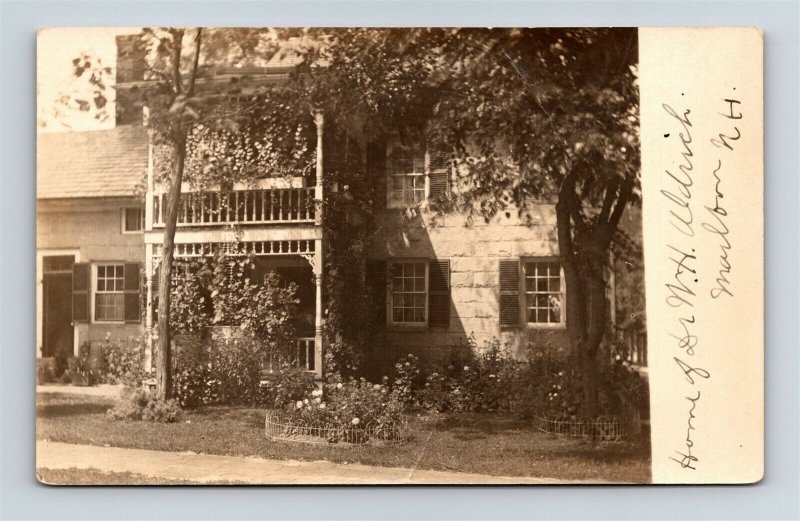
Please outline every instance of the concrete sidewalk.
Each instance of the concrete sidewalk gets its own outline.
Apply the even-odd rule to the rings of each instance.
[[[252,457],[237,457],[197,454],[186,452],[182,453],[70,444],[37,440],[37,468],[62,469],[74,468],[85,469],[92,468],[107,472],[129,472],[157,478],[194,481],[199,484],[226,481],[263,485],[272,484],[276,485],[343,484],[356,485],[379,484],[409,484],[414,485],[445,484],[565,484],[578,482],[544,478],[504,477],[464,473],[340,464],[324,461],[304,462],[293,460],[270,460]]]

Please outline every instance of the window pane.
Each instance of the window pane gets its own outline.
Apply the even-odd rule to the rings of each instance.
[[[402,322],[403,320],[403,312],[402,308],[398,308],[396,306],[394,310],[393,308],[393,322]]]
[[[559,323],[561,322],[560,315],[560,310],[558,309],[551,309],[550,312],[550,322],[553,323]]]
[[[560,292],[560,278],[551,278],[549,288],[551,292]]]
[[[538,278],[537,281],[536,286],[536,290],[542,292],[547,292],[548,290],[548,279],[546,278]]]
[[[538,309],[537,312],[537,318],[536,322],[541,323],[547,323],[548,319],[548,311],[545,309]]]
[[[425,316],[424,309],[415,309],[414,312],[414,322],[424,322],[425,320]]]

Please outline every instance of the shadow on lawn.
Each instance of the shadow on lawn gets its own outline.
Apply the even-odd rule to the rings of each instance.
[[[462,440],[474,440],[485,439],[491,436],[500,435],[523,435],[524,431],[531,428],[529,423],[519,420],[500,417],[488,417],[480,415],[468,414],[469,415],[451,416],[425,423],[423,430],[448,431],[454,438]]]
[[[41,418],[52,418],[98,414],[103,414],[113,405],[105,403],[89,402],[68,401],[45,404],[37,404],[37,416]]]

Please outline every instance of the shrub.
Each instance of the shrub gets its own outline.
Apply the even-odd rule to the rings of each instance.
[[[117,421],[124,420],[138,420],[169,423],[179,422],[182,417],[182,411],[175,400],[159,400],[147,389],[140,387],[131,387],[125,386],[122,391],[120,396],[116,401],[114,407],[107,411],[107,418]]]
[[[146,375],[144,369],[144,347],[142,339],[131,339],[127,342],[113,341],[108,336],[102,346],[102,363],[99,376],[102,383],[115,384],[121,384],[133,386],[141,384]]]
[[[276,408],[283,408],[298,401],[303,399],[316,387],[314,383],[314,375],[302,369],[293,367],[285,363],[278,374],[270,375],[268,380],[261,386],[261,402],[274,406]]]
[[[66,373],[73,384],[94,385],[96,379],[97,373],[91,364],[90,355],[91,349],[88,343],[84,343],[79,349],[79,355],[76,357],[70,357],[67,361],[67,369]]]
[[[251,338],[231,338],[233,339],[211,341],[198,346],[191,346],[176,350],[174,358],[173,387],[174,395],[182,407],[194,408],[200,405],[254,403],[263,396],[260,387],[263,350],[259,342]]]
[[[293,420],[311,424],[325,425],[329,433],[328,441],[333,443],[344,440],[347,429],[365,429],[364,436],[372,435],[382,440],[396,440],[405,437],[405,419],[403,413],[404,405],[398,398],[397,394],[389,391],[386,385],[372,384],[362,379],[343,382],[331,383],[320,389],[315,389],[305,397],[286,406],[287,415]]]
[[[416,391],[420,389],[420,385],[422,378],[418,358],[412,354],[410,354],[400,359],[395,365],[395,378],[393,382],[392,389],[397,399],[407,407],[419,406],[419,398]]]

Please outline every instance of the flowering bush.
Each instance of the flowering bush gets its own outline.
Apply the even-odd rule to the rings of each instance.
[[[145,375],[143,359],[144,359],[144,348],[141,338],[130,339],[126,342],[111,340],[108,334],[102,346],[102,364],[100,370],[100,378],[103,383],[114,384],[137,385],[141,383]]]
[[[270,376],[267,382],[261,385],[261,390],[260,401],[278,408],[282,408],[303,399],[311,390],[315,388],[313,374],[308,372],[303,369],[284,364],[281,369],[280,373]]]
[[[173,388],[175,396],[181,406],[191,408],[201,405],[239,403],[252,403],[258,400],[260,393],[262,351],[259,343],[249,338],[234,338],[223,341],[214,341],[201,345],[190,346],[176,350],[174,358]]]
[[[419,402],[415,392],[420,386],[421,376],[418,358],[412,354],[398,360],[395,366],[395,378],[393,382],[392,389],[397,399],[407,407],[419,405]]]
[[[288,405],[285,410],[291,420],[312,424],[324,425],[329,434],[328,441],[333,443],[352,438],[345,435],[349,429],[364,429],[363,436],[371,435],[382,440],[396,440],[405,434],[397,435],[405,430],[405,421],[403,413],[403,403],[391,392],[385,384],[372,384],[362,379],[331,383],[320,389],[313,390],[306,397]]]
[[[132,387],[126,386],[112,409],[107,410],[107,418],[117,421],[124,420],[138,420],[171,423],[179,421],[182,417],[182,411],[175,400],[169,400],[165,401],[156,399],[150,391],[141,387]]]

